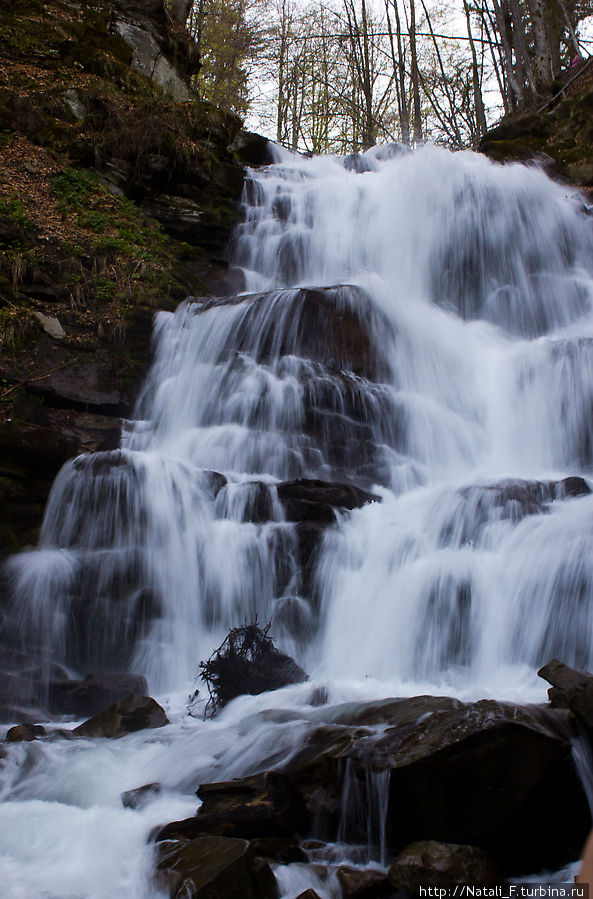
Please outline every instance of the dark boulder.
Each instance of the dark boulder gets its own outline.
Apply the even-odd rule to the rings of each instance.
[[[538,671],[539,676],[552,685],[548,692],[549,698],[553,708],[570,709],[589,732],[593,734],[593,674],[575,670],[554,658]]]
[[[336,483],[312,479],[298,479],[293,481],[282,482],[277,485],[278,497],[284,509],[287,521],[298,522],[320,522],[329,524],[335,521],[334,508],[351,510],[362,506],[370,502],[381,502],[380,497],[353,485]]]
[[[359,802],[370,807],[373,801],[369,781],[376,773],[387,775],[387,843],[395,853],[413,841],[424,840],[474,845],[489,851],[504,873],[526,872],[564,864],[578,857],[591,821],[583,790],[573,764],[566,713],[535,707],[522,707],[490,700],[467,704],[454,699],[426,696],[359,705],[346,705],[341,713],[334,714],[332,724],[317,728],[285,769],[328,834],[335,833],[343,814],[343,786],[346,773],[357,786]],[[361,838],[354,821],[349,839]]]
[[[460,845],[430,841],[412,843],[399,854],[391,866],[389,872],[389,880],[393,886],[413,893],[417,892],[420,886],[433,886],[437,887],[468,883],[483,886],[491,887],[501,884],[502,879],[488,853],[481,849],[468,845]]]
[[[78,717],[95,714],[109,707],[132,694],[146,696],[148,689],[146,679],[141,675],[136,674],[110,673],[90,673],[83,681],[75,681],[51,682],[49,692],[49,708],[52,714],[74,715]]]
[[[42,736],[46,736],[46,731],[44,726],[26,723],[11,727],[8,731],[6,737],[6,742],[14,742],[33,741]]]
[[[297,899],[322,899],[317,892],[311,888],[304,891],[297,896]]]
[[[126,808],[139,809],[143,807],[149,802],[151,798],[161,793],[161,784],[157,782],[153,782],[142,786],[132,790],[126,791],[121,794],[122,805]]]
[[[233,152],[243,164],[251,166],[259,166],[268,164],[272,162],[272,156],[270,152],[270,143],[268,139],[258,134],[249,131],[241,130],[237,134],[229,147],[229,151]]]
[[[267,863],[255,856],[253,850],[247,841],[216,836],[201,836],[188,842],[163,844],[157,864],[160,882],[168,887],[170,896],[186,899],[278,899],[278,891],[274,877]]]
[[[247,839],[291,837],[304,832],[308,825],[308,814],[302,797],[287,777],[275,772],[268,772],[251,777],[229,782],[200,785],[196,793],[203,803],[195,817],[178,822],[173,822],[162,829],[157,836],[158,841],[172,839],[192,839],[204,833]]]
[[[337,870],[337,878],[342,891],[342,899],[378,899],[392,894],[391,886],[387,877],[383,872],[375,869],[365,869],[343,866]]]
[[[309,860],[307,854],[301,847],[293,837],[264,837],[249,840],[252,846],[257,855],[270,861],[285,865],[296,863],[305,863]]]
[[[74,735],[86,737],[96,737],[119,738],[139,730],[150,728],[159,728],[169,723],[164,710],[153,698],[145,696],[131,695],[94,716],[73,730]]]

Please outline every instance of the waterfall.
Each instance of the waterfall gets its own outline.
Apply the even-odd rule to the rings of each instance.
[[[11,559],[12,602],[6,614],[10,643],[42,665],[44,672],[133,671],[146,675],[151,692],[175,699],[190,693],[198,665],[235,625],[271,621],[271,635],[327,690],[331,702],[427,693],[533,701],[546,698],[535,670],[554,655],[577,667],[593,669],[593,496],[587,483],[593,464],[593,229],[581,196],[530,166],[500,166],[470,152],[454,153],[428,146],[412,153],[393,144],[388,152],[368,151],[355,166],[350,158],[303,158],[276,149],[276,163],[247,173],[242,220],[233,237],[232,263],[244,273],[245,292],[232,298],[191,299],[155,318],[153,364],[117,451],[80,456],[64,465],[51,491],[38,548]],[[292,687],[280,697],[248,697],[231,708],[223,723],[196,723],[203,749],[188,773],[169,781],[178,793],[152,806],[142,826],[158,822],[168,801],[171,815],[189,813],[186,789],[202,775],[232,777],[289,754],[308,730],[306,706],[312,687]],[[32,777],[6,773],[7,828],[25,798],[30,821],[47,813],[34,804],[72,802],[81,817],[109,781],[124,790],[150,778],[167,780],[169,766],[154,740],[133,737],[143,773],[119,748],[87,751],[111,770],[67,789],[56,745],[38,749]],[[287,484],[343,484],[381,500],[336,513],[329,522],[297,514]],[[47,896],[149,896],[147,884],[127,894],[131,874],[122,862],[107,893],[82,889],[78,874],[51,883]],[[179,713],[174,737],[165,738],[172,764],[188,758],[191,732]],[[289,733],[261,710],[292,707],[303,714]],[[37,896],[29,853],[10,869]],[[74,745],[61,752],[75,760],[74,779],[82,778],[82,752]],[[139,824],[126,837],[139,858]],[[56,776],[40,787],[42,760]],[[122,811],[103,814],[119,826]]]

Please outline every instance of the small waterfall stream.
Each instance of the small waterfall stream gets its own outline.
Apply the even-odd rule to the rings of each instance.
[[[145,899],[162,896],[150,879],[151,853],[145,838],[157,824],[195,812],[195,785],[254,772],[288,759],[337,703],[422,694],[537,702],[547,697],[536,668],[554,656],[576,667],[593,669],[593,496],[587,487],[593,464],[593,225],[579,196],[526,165],[498,166],[470,152],[454,154],[428,146],[411,154],[394,145],[347,162],[334,158],[304,159],[278,150],[275,164],[249,173],[244,195],[244,222],[235,230],[233,263],[244,271],[246,293],[234,298],[190,301],[155,318],[154,362],[118,451],[81,456],[64,465],[51,492],[38,548],[9,562],[13,601],[6,620],[10,645],[35,660],[44,672],[133,671],[146,675],[151,693],[166,705],[172,725],[116,741],[38,742],[13,746],[0,774],[0,858],[10,899]],[[212,722],[187,717],[185,706],[201,659],[207,658],[232,626],[271,621],[273,639],[311,674],[311,682],[260,696],[239,698]],[[304,479],[371,491],[379,501],[337,515],[333,528],[299,518],[285,486]],[[163,792],[138,812],[121,808],[120,792],[153,781],[163,783]],[[283,871],[283,897],[293,899],[303,887],[296,872]],[[325,711],[310,704],[317,686],[329,696]],[[381,783],[372,784],[380,820]]]

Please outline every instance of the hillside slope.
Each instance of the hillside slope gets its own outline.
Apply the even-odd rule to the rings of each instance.
[[[0,517],[0,556],[35,539],[50,483],[64,459],[82,450],[111,447],[117,440],[122,417],[128,415],[148,358],[153,313],[158,308],[171,308],[185,296],[226,292],[231,284],[223,253],[237,218],[244,166],[230,146],[246,147],[237,117],[195,99],[187,81],[197,66],[196,49],[184,30],[171,23],[162,0],[95,0],[92,4],[67,0],[16,0],[0,11],[0,491],[4,497]],[[263,139],[253,139],[257,153],[262,151]]]

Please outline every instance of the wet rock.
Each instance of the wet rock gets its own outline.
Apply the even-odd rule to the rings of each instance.
[[[458,845],[432,841],[420,841],[411,844],[398,855],[389,870],[389,880],[393,886],[415,893],[420,886],[433,886],[437,887],[454,884],[470,883],[475,885],[492,887],[501,884],[502,879],[488,853],[483,850],[470,845]]]
[[[136,674],[110,673],[91,673],[82,681],[51,682],[49,693],[49,706],[52,714],[74,715],[79,717],[87,715],[94,715],[133,694],[144,697],[148,690],[146,679],[141,675]]]
[[[165,876],[172,897],[183,897],[187,899],[277,899],[279,895],[274,876],[266,863],[256,857],[247,841],[216,836],[201,836],[188,842],[164,844],[157,865],[159,872]]]
[[[445,697],[419,697],[361,705],[347,705],[333,716],[333,723],[313,731],[304,747],[285,769],[326,831],[335,834],[341,815],[345,772],[356,785],[362,805],[372,803],[370,784],[374,775],[387,772],[387,843],[395,853],[419,839],[473,845],[488,850],[504,873],[523,872],[561,865],[577,858],[591,821],[580,782],[571,759],[570,734],[565,713],[534,707],[522,707],[488,700],[469,704]],[[349,839],[361,838],[354,821]],[[541,821],[544,817],[550,826],[542,832]]]
[[[8,730],[6,737],[6,742],[12,742],[33,741],[38,738],[47,735],[44,726],[26,723],[24,724],[14,726]]]
[[[74,735],[88,737],[96,737],[119,738],[139,730],[151,728],[160,728],[169,723],[164,710],[153,698],[145,696],[132,695],[91,718],[73,730]]]
[[[12,422],[0,423],[0,491],[2,498],[0,505],[0,558],[28,543],[32,544],[36,542],[43,511],[54,478],[63,464],[78,451],[76,442],[48,428]]]
[[[538,675],[553,685],[547,692],[553,708],[570,709],[589,732],[593,734],[593,674],[576,670],[556,659],[552,659],[538,671]]]
[[[509,520],[515,523],[530,515],[545,514],[550,503],[558,500],[587,495],[592,492],[583,477],[571,476],[559,481],[546,481],[506,480],[492,484],[467,486],[458,491],[460,503],[442,530],[441,541],[447,544],[452,540],[460,544],[472,542],[479,538],[480,532],[485,525],[493,521]]]
[[[315,688],[312,693],[310,697],[309,702],[313,707],[317,707],[325,705],[328,703],[328,692],[326,687],[322,686]]]
[[[335,510],[349,510],[361,507],[369,502],[381,502],[381,497],[354,485],[314,479],[298,479],[291,481],[281,482],[276,485],[277,494],[287,521],[296,523],[298,565],[300,570],[300,595],[310,598],[312,590],[312,578],[318,551],[327,527],[333,525],[336,521]],[[260,492],[260,501],[253,506],[249,520],[260,522],[271,520],[271,502],[268,489],[262,485]]]
[[[342,899],[379,899],[379,897],[386,896],[392,893],[391,885],[387,877],[383,872],[372,869],[363,869],[344,866],[338,869],[337,876],[342,892]]]
[[[213,306],[246,304],[246,315],[250,321],[250,329],[244,328],[234,336],[233,351],[253,353],[260,362],[272,357],[295,355],[338,370],[348,370],[371,381],[380,380],[388,374],[387,362],[378,356],[376,344],[372,336],[376,327],[392,331],[391,324],[375,310],[363,289],[348,285],[327,288],[305,288],[276,291],[266,294],[210,300],[202,308],[205,312]],[[286,312],[282,319],[282,327],[278,326],[278,315],[268,315],[272,304],[279,313]],[[249,336],[257,332],[257,343]]]
[[[309,595],[311,587],[311,582],[319,550],[327,524],[328,523],[313,522],[305,521],[298,524],[296,530],[298,541],[299,557],[299,561],[301,568],[302,591],[304,595]]]
[[[389,142],[389,143],[374,147],[373,147],[366,151],[366,154],[379,161],[384,161],[410,154],[410,148],[399,142]]]
[[[554,487],[554,499],[576,497],[591,494],[591,489],[585,480],[579,476],[570,476],[558,482],[550,482]]]
[[[270,150],[270,142],[265,138],[258,134],[243,130],[240,130],[229,147],[230,152],[235,153],[241,162],[250,166],[258,166],[265,165],[272,162]]]
[[[256,855],[284,865],[295,863],[305,863],[309,860],[306,853],[292,838],[282,837],[265,837],[263,838],[253,839],[250,841]]]
[[[321,899],[318,893],[313,889],[309,888],[297,896],[297,899]]]
[[[381,502],[380,497],[356,486],[311,479],[298,479],[293,481],[282,482],[277,485],[278,497],[283,506],[287,521],[297,522],[302,521],[331,523],[335,521],[334,508],[351,510],[372,502]]]
[[[267,772],[256,776],[235,781],[200,785],[196,793],[203,803],[195,817],[169,824],[159,832],[157,840],[180,839],[192,839],[205,832],[222,836],[249,839],[292,837],[305,831],[308,825],[308,814],[301,795],[295,788],[289,778],[276,772]]]
[[[161,793],[161,784],[157,782],[153,782],[142,786],[132,790],[126,791],[121,794],[122,805],[126,808],[141,809],[149,802],[151,798]]]
[[[343,165],[346,170],[358,173],[362,173],[371,171],[371,166],[367,159],[362,154],[352,153],[343,158]]]

